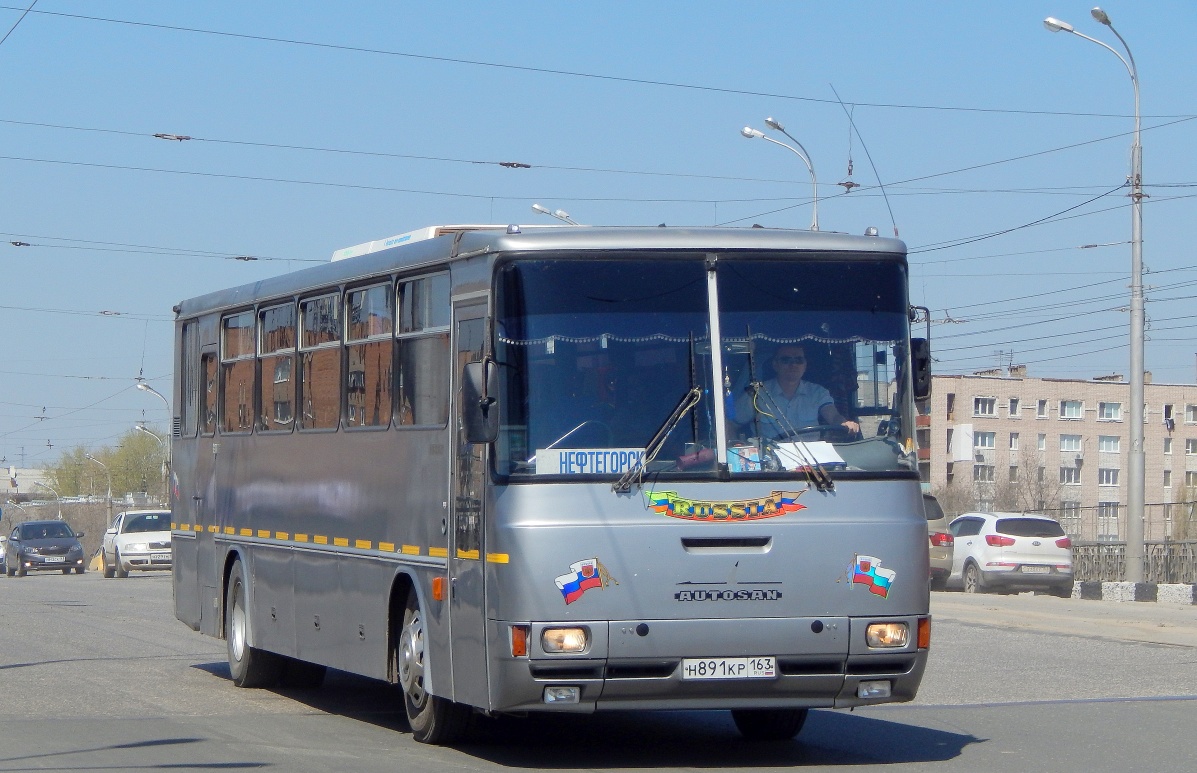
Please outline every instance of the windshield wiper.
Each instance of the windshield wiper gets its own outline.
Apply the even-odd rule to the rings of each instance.
[[[655,459],[664,444],[670,433],[693,408],[698,405],[702,397],[702,390],[695,385],[683,396],[670,415],[655,433],[645,446],[645,452],[638,463],[630,467],[613,485],[613,491],[618,493],[630,491],[633,479],[643,472],[644,468]]]

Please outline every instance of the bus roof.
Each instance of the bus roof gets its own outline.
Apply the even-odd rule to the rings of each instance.
[[[615,251],[638,250],[675,251],[728,251],[743,250],[792,251],[820,253],[859,252],[905,262],[906,246],[901,240],[872,236],[859,236],[833,232],[758,228],[734,228],[458,225],[454,226],[435,226],[336,251],[330,263],[187,299],[174,308],[178,317],[189,317],[218,309],[252,305],[259,300],[286,296],[333,284],[359,280],[396,270],[409,270],[439,266],[450,260],[479,254],[572,251]]]

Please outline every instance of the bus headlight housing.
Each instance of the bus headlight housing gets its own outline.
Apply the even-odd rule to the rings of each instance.
[[[543,650],[547,653],[580,653],[586,650],[589,642],[588,630],[583,627],[563,627],[561,628],[547,628],[542,631],[541,642]]]
[[[889,622],[885,623],[875,623],[869,624],[866,630],[866,638],[869,648],[901,648],[907,645],[909,638],[908,625],[904,622]]]

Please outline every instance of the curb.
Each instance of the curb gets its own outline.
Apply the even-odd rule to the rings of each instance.
[[[1072,597],[1076,599],[1124,602],[1158,602],[1189,605],[1197,605],[1197,584],[1168,584],[1121,582],[1080,581],[1074,583]]]

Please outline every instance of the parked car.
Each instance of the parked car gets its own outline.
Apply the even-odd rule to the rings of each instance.
[[[949,520],[935,496],[924,492],[923,497],[930,544],[929,554],[930,560],[930,581],[932,590],[944,590],[952,568],[953,556],[953,536],[949,530]]]
[[[963,514],[952,520],[949,529],[954,539],[952,571],[948,579],[949,586],[962,588],[967,593],[982,592],[989,589],[1023,589],[1046,590],[1060,596],[1070,596],[1073,588],[1073,573],[1071,541],[1057,521],[1042,515],[1018,513],[973,513]]]
[[[119,513],[104,534],[101,549],[103,572],[105,578],[126,578],[132,570],[170,569],[172,565],[170,519],[170,510],[132,510]]]
[[[7,574],[6,569],[6,549],[7,535],[0,535],[0,574]]]
[[[51,520],[47,521],[28,521],[14,526],[4,546],[5,558],[5,575],[25,576],[29,571],[47,571],[56,570],[68,575],[72,569],[78,574],[83,574],[86,570],[83,548],[79,540],[85,534],[73,532],[70,526],[64,521]]]

